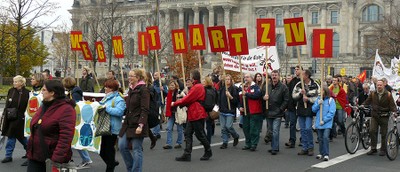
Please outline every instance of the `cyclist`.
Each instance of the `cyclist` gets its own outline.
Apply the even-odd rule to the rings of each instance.
[[[378,127],[380,127],[381,141],[387,140],[386,139],[388,128],[389,112],[397,112],[397,108],[392,97],[391,93],[385,89],[384,82],[382,79],[378,80],[376,85],[377,89],[371,93],[362,105],[371,105],[372,109],[371,114],[371,124],[370,128],[371,146],[371,150],[366,155],[372,155],[377,153],[377,138],[378,132],[377,134]],[[386,150],[386,144],[381,144],[379,155],[384,157]]]

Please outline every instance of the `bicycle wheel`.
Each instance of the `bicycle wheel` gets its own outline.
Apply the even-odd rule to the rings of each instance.
[[[364,149],[368,149],[369,148],[371,144],[371,140],[369,132],[369,128],[367,126],[363,126],[362,128],[361,135],[362,139],[361,142],[362,140],[362,145]]]
[[[348,153],[353,154],[357,151],[359,146],[360,140],[359,129],[356,124],[357,123],[351,123],[348,127],[345,134],[345,146]]]
[[[394,131],[395,130],[392,130],[387,134],[386,141],[387,150],[386,148],[386,154],[389,160],[393,160],[392,161],[396,159],[398,152],[399,141],[397,135]]]

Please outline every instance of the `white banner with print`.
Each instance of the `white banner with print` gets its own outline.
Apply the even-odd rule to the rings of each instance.
[[[376,50],[375,62],[374,63],[373,72],[372,76],[376,77],[377,79],[386,78],[388,81],[388,85],[392,86],[395,90],[396,89],[400,88],[400,79],[399,70],[400,60],[396,57],[395,56],[392,60],[391,58],[391,64],[390,68],[386,68],[384,65],[380,56],[378,53],[378,50]]]
[[[243,73],[249,73],[253,74],[258,73],[265,73],[266,58],[266,47],[258,47],[249,50],[249,55],[242,55],[242,61],[241,59]],[[239,59],[238,61],[239,56],[230,56],[228,51],[221,54],[223,55],[222,56],[225,70],[229,70],[239,72]],[[280,65],[277,50],[275,46],[270,46],[272,47],[268,47],[268,63],[267,63],[269,68],[268,72],[271,72],[272,70],[276,70],[280,69]]]

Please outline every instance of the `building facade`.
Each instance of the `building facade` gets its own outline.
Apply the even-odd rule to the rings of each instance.
[[[320,61],[311,57],[312,30],[316,28],[330,28],[334,30],[333,47],[334,57],[326,61],[330,74],[337,74],[344,67],[347,75],[356,76],[363,70],[367,70],[370,76],[375,54],[374,40],[378,37],[374,33],[373,25],[383,22],[384,16],[389,16],[400,2],[393,0],[206,0],[160,0],[158,23],[163,36],[165,49],[171,51],[170,34],[170,29],[187,28],[191,24],[203,24],[207,27],[210,26],[225,25],[227,29],[232,28],[247,28],[249,43],[249,48],[256,47],[256,18],[276,18],[277,47],[280,60],[282,73],[288,74],[293,72],[293,67],[298,64],[296,47],[286,47],[283,24],[283,18],[304,17],[308,45],[299,46],[302,67],[313,69],[318,73]],[[88,11],[92,10],[97,6],[105,6],[111,3],[118,4],[117,11],[122,19],[118,26],[126,28],[122,33],[126,35],[126,39],[132,40],[129,47],[137,47],[137,32],[142,31],[153,23],[157,0],[75,0],[73,7],[70,11],[72,15],[73,28],[81,30],[85,33],[90,33],[90,21],[88,17]],[[133,48],[130,55],[137,60],[137,48]],[[209,46],[206,51],[202,52],[205,56],[211,54]],[[216,56],[205,60],[215,59]]]

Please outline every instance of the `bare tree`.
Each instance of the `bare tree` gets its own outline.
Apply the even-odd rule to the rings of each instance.
[[[54,40],[52,44],[53,44],[54,50],[53,56],[58,59],[59,59],[60,63],[60,66],[62,66],[65,72],[64,73],[64,77],[68,76],[66,75],[68,70],[68,64],[71,59],[73,55],[73,53],[70,48],[71,48],[70,39],[70,28],[67,27],[67,24],[62,24],[62,25],[58,27],[59,32],[52,33],[54,34]]]
[[[379,25],[374,25],[377,31],[378,35],[376,36],[377,46],[379,48],[379,52],[381,56],[387,57],[387,61],[392,58],[394,57],[398,57],[400,54],[400,7],[394,7],[394,8],[389,16],[384,16],[384,18],[383,22]]]
[[[47,28],[59,18],[57,18],[43,26],[36,25],[36,23],[34,23],[37,19],[47,15],[51,15],[59,7],[54,3],[52,3],[48,0],[7,0],[5,4],[9,5],[6,10],[12,21],[15,22],[17,30],[14,32],[5,32],[11,35],[15,38],[16,42],[16,74],[20,74],[21,56],[21,51],[25,51],[29,45],[29,44],[22,45],[21,43],[27,38],[44,29]],[[32,28],[30,32],[22,32],[24,28],[28,28],[28,27]]]

